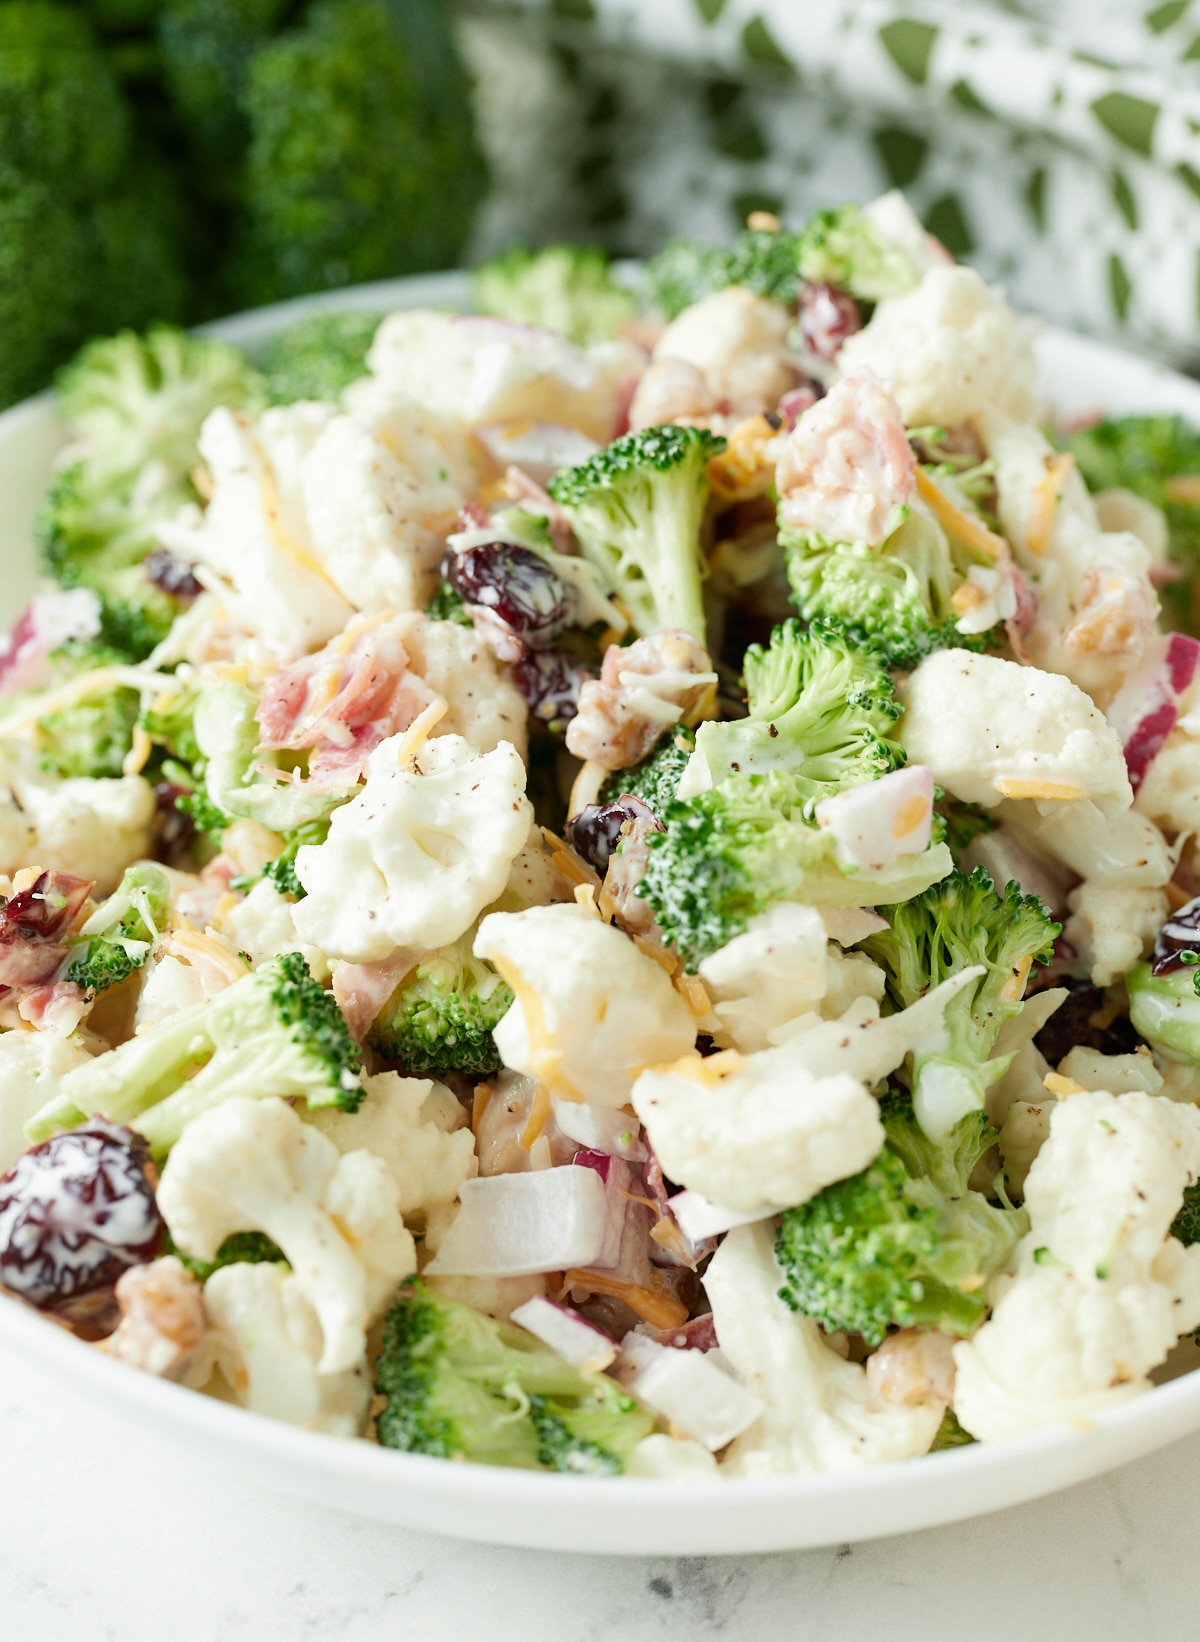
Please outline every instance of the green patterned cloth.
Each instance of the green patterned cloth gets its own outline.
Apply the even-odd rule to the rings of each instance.
[[[515,238],[583,237],[635,255],[656,248],[669,232],[720,240],[756,206],[797,220],[814,207],[901,187],[947,248],[1007,285],[1012,300],[1068,327],[1119,338],[1181,364],[1200,364],[1200,0],[1170,0],[1144,9],[1134,0],[672,0],[478,0],[464,9],[463,37],[477,80],[482,125],[496,184],[478,239],[482,255]]]

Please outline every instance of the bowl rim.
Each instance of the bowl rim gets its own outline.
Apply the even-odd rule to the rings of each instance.
[[[640,1523],[671,1507],[685,1507],[707,1549],[722,1550],[712,1531],[743,1508],[801,1508],[866,1501],[892,1502],[885,1525],[867,1524],[853,1537],[870,1537],[965,1518],[1053,1491],[1126,1462],[1200,1428],[1200,1372],[1194,1369],[1084,1421],[1047,1428],[1007,1442],[976,1443],[911,1459],[837,1472],[706,1478],[582,1477],[460,1463],[388,1450],[362,1438],[343,1438],[295,1427],[136,1370],[79,1340],[15,1297],[0,1293],[0,1343],[47,1367],[56,1377],[157,1422],[180,1437],[187,1429],[223,1450],[251,1454],[327,1480],[362,1484],[368,1513],[372,1494],[418,1492],[432,1503],[508,1506],[518,1518],[525,1507],[558,1509],[579,1523],[601,1508]],[[295,320],[316,313],[363,309],[380,313],[419,306],[460,307],[469,299],[470,274],[462,270],[392,279],[299,298],[210,322],[197,332],[242,346],[252,358],[271,337]],[[1043,377],[1059,382],[1064,371],[1092,387],[1074,394],[1076,405],[1104,405],[1104,376],[1116,368],[1130,383],[1125,410],[1180,410],[1200,424],[1200,385],[1157,363],[1095,340],[1045,326],[1038,342]],[[510,1520],[460,1528],[443,1516],[438,1529],[502,1543],[616,1549],[615,1540],[593,1547],[544,1531],[524,1531]],[[47,392],[0,412],[0,442],[47,414],[51,395]],[[784,1528],[761,1548],[837,1543],[847,1534]],[[947,1505],[959,1483],[1001,1483],[1000,1497]],[[908,1524],[895,1517],[896,1502],[923,1494],[943,1501]],[[637,280],[638,264],[619,265],[628,279]],[[1040,1462],[1060,1462],[1047,1482]]]

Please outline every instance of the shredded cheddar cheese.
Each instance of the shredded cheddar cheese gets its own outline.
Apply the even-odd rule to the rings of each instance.
[[[1035,778],[996,778],[993,784],[999,795],[1008,798],[1027,798],[1051,801],[1075,801],[1086,797],[1085,789],[1073,784],[1040,780]]]
[[[1043,1083],[1048,1092],[1060,1099],[1064,1099],[1076,1094],[1085,1092],[1084,1087],[1074,1079],[1051,1071],[1043,1077]]]
[[[1027,549],[1038,557],[1043,556],[1048,548],[1053,531],[1058,503],[1062,488],[1075,466],[1075,457],[1070,453],[1062,452],[1047,459],[1045,473],[1035,486],[1025,535]]]
[[[1002,560],[1008,553],[1008,541],[987,528],[981,520],[969,514],[951,500],[922,467],[916,466],[915,477],[917,490],[944,529],[982,557],[993,562]]]

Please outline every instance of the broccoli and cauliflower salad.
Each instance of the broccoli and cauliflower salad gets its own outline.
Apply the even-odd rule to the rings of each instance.
[[[225,344],[163,329],[91,342],[59,379],[64,448],[37,527],[46,579],[0,655],[0,1285],[112,1358],[283,1421],[423,1455],[569,1473],[695,1478],[837,1471],[1089,1420],[1137,1395],[1200,1318],[1200,651],[1188,630],[1200,532],[1200,438],[1169,417],[1044,433],[1028,321],[926,235],[900,196],[819,214],[797,232],[761,216],[728,248],[670,245],[634,291],[593,252],[513,252],[478,273],[475,311],[307,319],[253,363]]]

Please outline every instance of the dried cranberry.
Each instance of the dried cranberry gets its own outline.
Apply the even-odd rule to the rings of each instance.
[[[512,543],[497,540],[448,555],[442,571],[473,617],[484,617],[484,631],[516,642],[518,655],[525,647],[544,648],[574,618],[576,601],[574,592],[536,552]]]
[[[192,601],[203,592],[203,586],[195,576],[192,566],[167,549],[159,548],[151,552],[144,562],[144,570],[149,580],[162,591],[181,601]]]
[[[1151,972],[1156,976],[1165,975],[1185,967],[1193,967],[1199,960],[1194,955],[1200,953],[1200,896],[1178,909],[1160,929],[1155,942]]]
[[[801,330],[807,348],[819,358],[831,361],[835,359],[846,339],[862,327],[862,315],[854,298],[825,282],[805,281],[801,283],[799,294],[799,318]]]
[[[0,896],[0,987],[7,989],[42,985],[52,980],[71,951],[63,939],[92,889],[92,881],[70,874],[52,871],[41,873],[32,886],[5,900]]]
[[[163,1229],[148,1171],[149,1148],[142,1138],[131,1131],[95,1119],[85,1126],[56,1136],[26,1152],[0,1180],[0,1283],[37,1306],[57,1307],[77,1296],[109,1288],[127,1267],[156,1257]]]
[[[580,690],[585,682],[598,676],[597,670],[580,662],[566,651],[559,649],[540,649],[530,651],[512,666],[512,680],[534,716],[548,725],[564,726],[577,715]]]
[[[787,391],[778,402],[777,413],[781,425],[791,432],[801,416],[824,396],[824,386],[814,378],[806,377],[795,387]]]
[[[566,823],[566,837],[571,847],[603,877],[620,840],[622,825],[642,818],[656,830],[659,822],[643,801],[632,795],[623,795],[613,802],[586,806]]]

